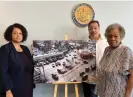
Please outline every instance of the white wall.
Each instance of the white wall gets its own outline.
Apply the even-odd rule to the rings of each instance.
[[[64,34],[67,33],[70,38],[73,39],[82,39],[87,36],[87,32],[88,34],[87,28],[80,28],[76,26],[73,22],[71,18],[71,12],[74,6],[75,6],[80,3],[84,3],[83,2],[75,1],[66,1],[60,2],[62,1],[36,2],[38,1],[31,2],[33,1],[28,2],[24,1],[25,2],[2,2],[1,0],[0,5],[0,45],[4,44],[5,42],[3,36],[3,32],[5,31],[6,27],[13,23],[17,22],[22,24],[25,25],[29,32],[29,36],[27,41],[24,43],[28,46],[32,44],[32,40],[37,39],[47,40],[54,39],[64,39]],[[93,8],[96,14],[95,19],[100,21],[101,27],[101,33],[103,34],[105,30],[105,29],[109,24],[114,23],[116,22],[121,24],[125,27],[126,31],[126,36],[124,40],[124,43],[130,47],[133,51],[133,42],[132,38],[133,34],[133,10],[132,12],[133,6],[133,2],[127,2],[122,1],[124,2],[117,1],[119,2],[114,1],[110,2],[100,1],[93,1],[95,2],[90,1],[86,1],[86,3],[90,4]],[[49,96],[47,97],[51,97],[53,96]],[[42,97],[44,96],[39,96]]]
[[[80,28],[76,26],[73,22],[71,18],[71,12],[74,6],[75,6],[80,3],[84,3],[80,1],[61,1],[48,1],[50,2],[45,1],[37,2],[38,1],[31,2],[33,1],[27,2],[29,1],[17,2],[9,1],[11,2],[2,2],[1,0],[0,5],[0,36],[2,36],[4,31],[6,27],[13,23],[17,22],[21,23],[25,25],[29,32],[29,36],[27,42],[25,42],[26,45],[30,45],[34,39],[48,39],[46,40],[53,39],[64,39],[64,34],[66,33],[68,34],[70,38],[79,39],[83,39],[87,34],[87,28]],[[90,1],[86,1],[86,3],[90,4],[93,8],[96,14],[95,19],[99,20],[101,25],[101,32],[104,33],[105,29],[109,24],[117,22],[121,24],[125,27],[127,33],[126,34],[126,38],[124,39],[124,43],[129,46],[133,49],[133,42],[131,41],[133,33],[132,24],[133,26],[133,20],[132,15],[133,17],[133,10],[132,12],[133,7],[133,3],[132,1],[128,2],[124,1],[123,2],[119,1],[118,2],[114,1],[110,2],[104,1],[93,1],[95,2]],[[3,37],[0,38],[0,42],[1,46],[4,42],[5,44]]]
[[[66,33],[68,34],[70,38],[79,39],[83,39],[87,34],[87,28],[80,28],[76,26],[73,22],[71,18],[71,12],[74,6],[75,6],[80,3],[83,3],[83,1],[66,1],[60,2],[62,1],[48,1],[50,2],[45,1],[37,2],[38,1],[31,2],[33,1],[13,2],[14,1],[6,2],[2,2],[1,0],[0,5],[0,36],[3,36],[3,33],[7,26],[8,26],[13,23],[17,22],[21,23],[25,25],[29,32],[29,36],[27,42],[24,43],[29,46],[32,42],[32,40],[37,39],[48,39],[46,40],[53,39],[64,39],[64,34]],[[112,23],[117,22],[121,24],[125,27],[127,33],[126,34],[126,38],[124,39],[124,43],[129,46],[133,49],[133,42],[131,41],[133,33],[132,24],[133,26],[133,20],[132,15],[133,17],[133,10],[132,12],[133,7],[133,3],[132,1],[128,2],[124,1],[123,2],[119,1],[118,2],[114,1],[110,2],[104,1],[93,1],[95,2],[90,1],[86,1],[86,3],[90,4],[93,8],[96,14],[95,19],[99,20],[101,25],[101,32],[104,33],[105,29],[108,25]],[[3,37],[0,38],[0,42],[1,46],[4,42],[5,44]]]

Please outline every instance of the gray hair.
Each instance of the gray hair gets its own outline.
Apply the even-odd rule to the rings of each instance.
[[[110,25],[106,28],[105,35],[106,39],[107,38],[110,31],[116,28],[118,28],[120,32],[120,38],[122,41],[125,36],[125,31],[124,27],[117,23],[115,23]]]

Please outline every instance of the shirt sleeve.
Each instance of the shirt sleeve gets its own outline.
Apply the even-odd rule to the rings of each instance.
[[[4,86],[4,90],[5,92],[12,89],[13,87],[12,81],[9,73],[9,68],[8,55],[9,54],[6,48],[5,47],[1,47],[0,50],[0,72],[2,76],[2,82]]]
[[[121,63],[121,67],[119,71],[121,73],[125,75],[128,75],[129,74],[129,70],[132,69],[133,69],[133,53],[130,48],[126,47],[126,49],[125,47],[121,54],[120,63]]]

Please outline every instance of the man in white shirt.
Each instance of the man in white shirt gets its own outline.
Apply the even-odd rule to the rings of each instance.
[[[103,55],[104,51],[104,50],[108,45],[107,41],[106,40],[102,35],[101,37],[100,30],[100,25],[98,21],[96,20],[92,20],[88,25],[89,36],[88,39],[96,41],[96,66],[98,66],[99,62],[101,59]],[[98,96],[94,94],[95,84],[89,84],[84,82],[82,83],[83,87],[84,97],[96,97]]]

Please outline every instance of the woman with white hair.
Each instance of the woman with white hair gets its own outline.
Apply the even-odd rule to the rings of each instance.
[[[109,46],[105,48],[104,54],[100,62],[98,67],[97,68],[97,76],[96,78],[90,77],[89,80],[95,80],[97,81],[96,92],[100,97],[131,97],[131,95],[133,84],[133,54],[130,48],[122,44],[122,41],[125,36],[125,29],[119,24],[116,23],[109,25],[106,30],[105,35],[105,36],[107,39]]]

